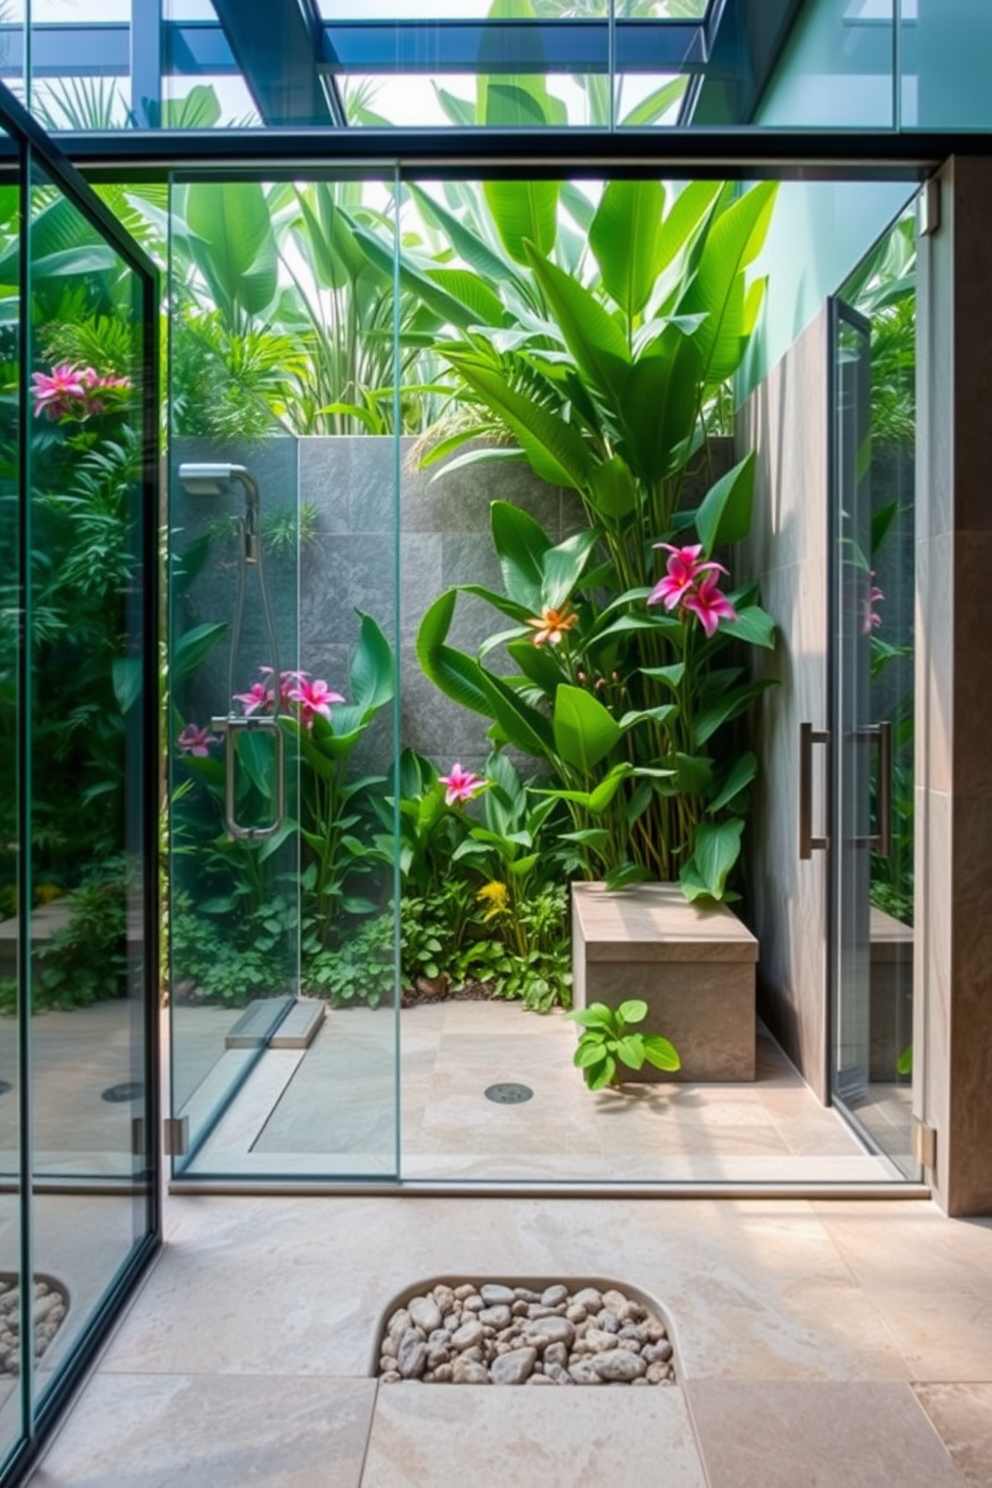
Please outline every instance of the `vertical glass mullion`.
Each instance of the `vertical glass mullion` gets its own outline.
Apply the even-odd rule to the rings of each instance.
[[[397,663],[395,668],[396,684],[392,707],[392,828],[394,849],[392,870],[394,997],[394,1066],[395,1144],[394,1171],[398,1181],[402,1181],[402,989],[400,967],[401,937],[400,806],[401,703],[402,685],[401,612],[402,594],[400,500],[402,418],[400,342],[401,194],[401,171],[397,162],[393,175],[394,210],[393,265],[393,402],[394,424],[392,480],[393,484],[393,584],[394,601],[392,642]]]
[[[31,762],[33,694],[32,679],[32,473],[29,404],[32,317],[31,306],[32,279],[31,258],[34,175],[33,150],[26,140],[21,147],[22,194],[20,228],[21,286],[19,362],[19,521],[20,637],[18,661],[18,943],[20,1183],[21,1200],[20,1265],[20,1388],[22,1393],[23,1433],[28,1440],[34,1436],[34,1358],[29,1306],[24,1300],[33,1293],[33,1147],[31,1097],[32,1042],[31,1035],[32,1003],[31,907],[32,901],[32,814],[33,792]]]

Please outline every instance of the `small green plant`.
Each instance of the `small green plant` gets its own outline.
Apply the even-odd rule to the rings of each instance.
[[[323,946],[311,922],[307,922],[302,949],[302,985],[305,994],[326,998],[336,1007],[360,1003],[376,1009],[383,1002],[392,1003],[394,983],[393,915],[387,913],[368,920],[352,934],[347,935],[335,950]]]
[[[111,860],[104,874],[92,874],[64,899],[72,914],[67,925],[53,933],[37,961],[32,986],[32,1004],[34,1008],[73,1008],[123,996],[127,993],[126,901],[123,862]]]
[[[680,1057],[671,1042],[662,1036],[628,1031],[631,1025],[642,1022],[647,1015],[648,1005],[641,999],[629,999],[615,1009],[599,1002],[565,1015],[583,1028],[573,1062],[580,1069],[590,1090],[598,1090],[608,1085],[619,1088],[622,1079],[621,1067],[638,1072],[646,1062],[665,1072],[681,1069]]]

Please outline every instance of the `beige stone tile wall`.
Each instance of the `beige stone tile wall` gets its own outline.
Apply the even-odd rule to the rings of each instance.
[[[746,838],[753,886],[752,924],[761,944],[758,972],[759,1011],[820,1099],[827,1099],[826,1000],[826,858],[822,852],[803,862],[799,858],[799,726],[804,720],[824,729],[827,709],[827,312],[822,313],[741,409],[737,431],[738,453],[754,448],[758,456],[752,536],[734,555],[734,580],[752,578],[760,582],[763,603],[779,623],[776,654],[759,663],[780,682],[761,699],[756,709],[757,747],[762,773]],[[824,831],[823,758],[816,758],[814,832]]]

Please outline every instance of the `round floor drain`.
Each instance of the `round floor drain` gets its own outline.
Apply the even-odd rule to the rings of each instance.
[[[484,1091],[486,1098],[496,1103],[507,1104],[516,1104],[524,1102],[532,1098],[533,1090],[524,1084],[508,1082],[501,1082],[490,1086]]]
[[[12,1088],[11,1083],[5,1080],[0,1080],[0,1095],[9,1092]]]
[[[144,1096],[145,1088],[143,1082],[126,1082],[109,1087],[102,1092],[102,1100],[111,1103],[124,1103],[139,1100]]]

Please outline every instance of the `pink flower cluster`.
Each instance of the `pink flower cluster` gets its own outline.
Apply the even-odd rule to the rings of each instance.
[[[721,620],[737,620],[737,611],[719,588],[717,574],[728,574],[726,568],[714,561],[700,561],[702,544],[690,545],[680,548],[668,543],[656,543],[654,547],[666,549],[670,554],[667,564],[667,573],[648,597],[647,603],[651,605],[663,602],[667,610],[681,609],[683,617],[690,612],[697,616],[708,638],[714,634]]]
[[[314,715],[319,714],[329,721],[331,717],[331,704],[345,702],[343,696],[330,688],[324,679],[311,679],[307,671],[295,670],[280,672],[279,701],[280,708],[288,708],[292,703],[298,707],[301,720],[310,728]],[[236,700],[242,703],[246,717],[258,712],[273,712],[275,693],[272,684],[272,668],[263,665],[259,670],[265,680],[254,683],[248,692],[234,695]]]
[[[866,636],[871,634],[872,630],[881,626],[883,617],[873,608],[876,603],[884,599],[884,593],[874,584],[875,570],[870,570],[869,575],[868,593],[862,601],[862,614],[861,633]]]
[[[186,726],[176,739],[177,748],[181,753],[203,758],[208,755],[210,745],[221,743],[220,738],[207,730],[191,723]]]
[[[43,414],[50,422],[68,418],[80,420],[103,413],[107,405],[106,393],[130,390],[133,386],[130,377],[98,374],[93,367],[75,368],[67,362],[53,367],[50,374],[38,372],[32,374],[34,411],[35,418]]]
[[[446,786],[445,803],[449,806],[471,801],[486,787],[486,781],[469,770],[464,770],[459,761],[452,766],[449,775],[439,777],[440,783]]]

